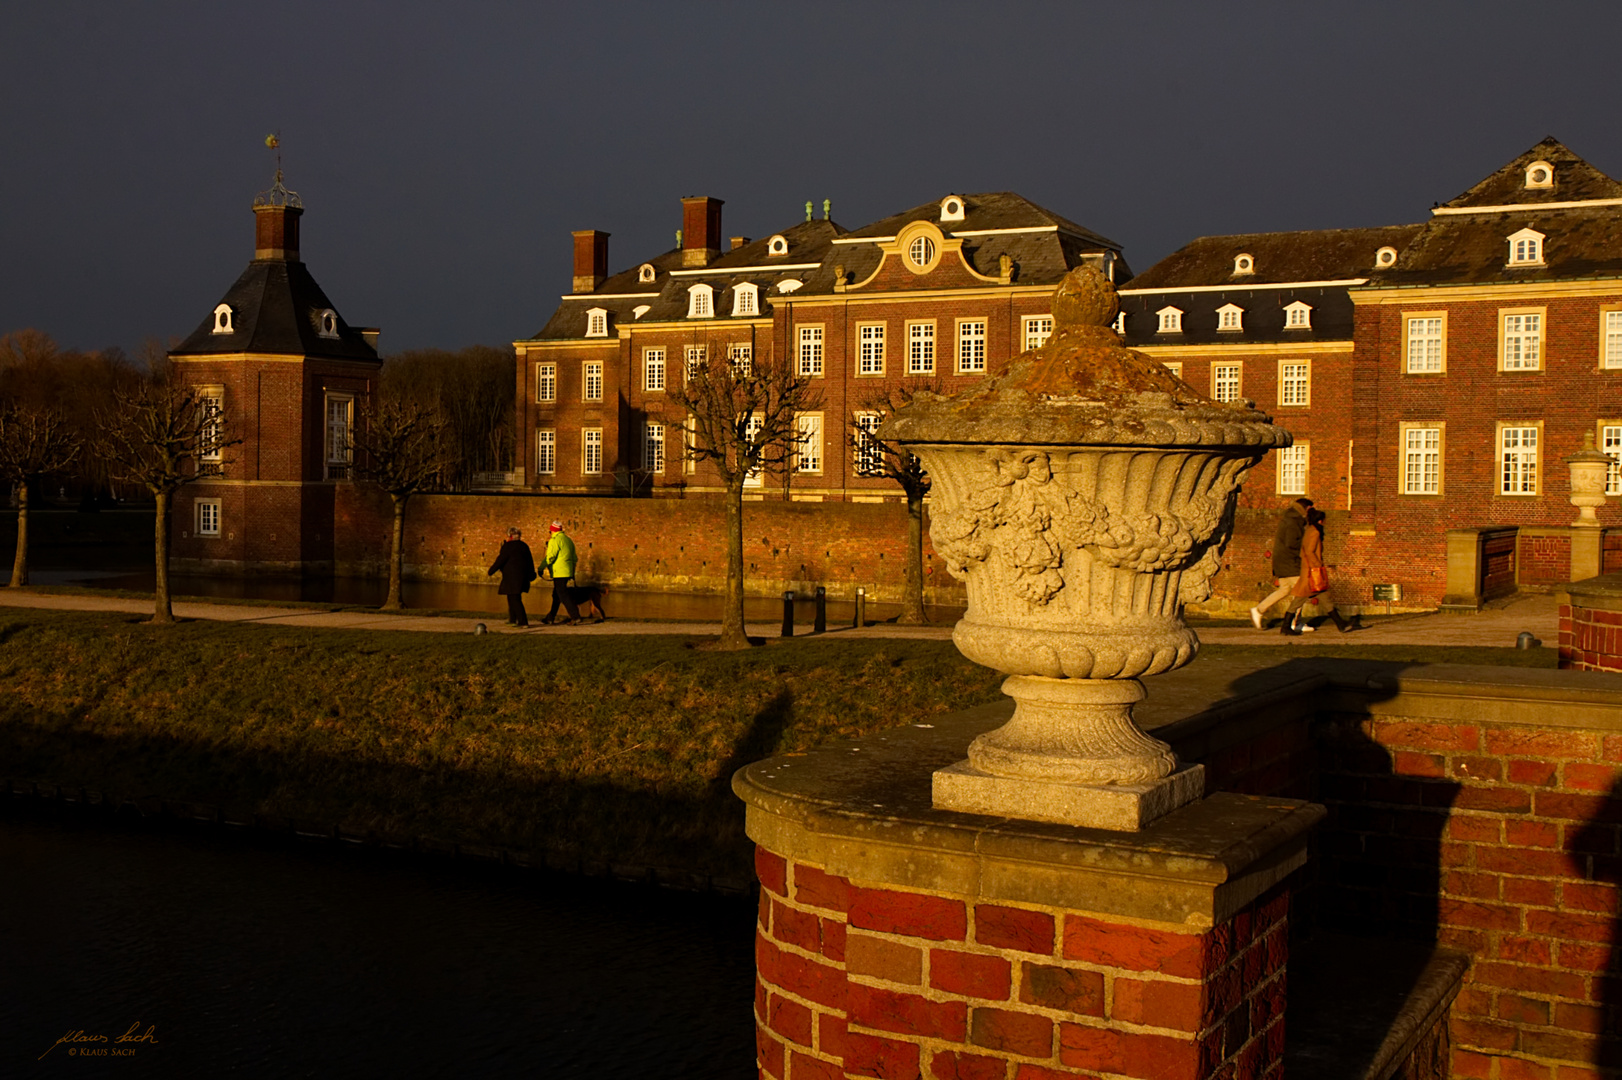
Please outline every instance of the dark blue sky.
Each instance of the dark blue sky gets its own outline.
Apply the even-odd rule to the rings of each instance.
[[[683,194],[725,198],[725,232],[760,237],[802,219],[804,201],[832,198],[835,219],[849,228],[950,192],[1010,189],[1119,241],[1140,271],[1198,234],[1412,222],[1550,133],[1612,175],[1622,176],[1622,122],[1615,59],[1622,5],[1597,3],[869,3],[775,4],[69,3],[9,4],[0,15],[0,332],[36,326],[67,346],[92,348],[185,336],[203,319],[252,255],[251,199],[274,172],[264,135],[280,130],[288,185],[304,196],[303,257],[348,320],[383,327],[383,350],[507,342],[537,331],[569,282],[571,229],[607,229],[613,270],[672,246]]]

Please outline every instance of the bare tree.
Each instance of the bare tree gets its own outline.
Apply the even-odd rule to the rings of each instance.
[[[398,610],[403,607],[401,582],[403,559],[404,523],[407,505],[413,495],[440,487],[441,473],[451,465],[457,448],[445,438],[449,424],[438,409],[404,397],[389,395],[367,405],[350,436],[355,450],[359,451],[358,474],[390,495],[393,506],[393,517],[388,592],[382,610]]]
[[[851,436],[857,470],[861,475],[887,478],[901,487],[907,497],[908,528],[902,610],[897,622],[903,624],[921,624],[926,622],[923,601],[923,501],[931,486],[929,476],[916,456],[880,437],[877,430],[886,418],[920,391],[943,393],[942,384],[932,380],[914,380],[903,384],[877,389],[860,399],[851,419]]]
[[[511,468],[513,415],[515,394],[513,349],[473,345],[454,352],[432,349],[407,351],[387,357],[380,382],[384,395],[433,403],[446,422],[446,439],[458,448],[444,470],[440,486],[446,490],[469,490],[475,472],[501,472]]]
[[[80,456],[81,440],[62,415],[54,409],[0,403],[0,477],[16,488],[18,500],[16,551],[10,582],[11,588],[28,585],[28,548],[30,488],[44,477],[66,472]]]
[[[242,440],[227,438],[225,419],[215,399],[202,395],[197,387],[183,384],[170,375],[162,373],[113,392],[114,407],[97,417],[104,449],[113,478],[144,487],[155,499],[155,624],[174,623],[168,575],[170,548],[170,511],[173,494],[186,484],[216,473],[230,462],[223,455],[224,449]]]
[[[712,462],[726,489],[727,579],[719,647],[727,649],[749,648],[743,616],[744,587],[742,514],[744,483],[785,452],[783,448],[799,444],[797,414],[819,408],[823,399],[810,376],[797,374],[787,361],[738,361],[715,354],[688,375],[679,393],[672,395],[688,412],[692,429],[691,452],[697,460]]]

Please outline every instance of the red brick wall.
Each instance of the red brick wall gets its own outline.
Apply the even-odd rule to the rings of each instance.
[[[1576,602],[1560,606],[1559,666],[1564,669],[1616,672],[1622,672],[1622,612],[1589,608]]]
[[[1622,880],[1622,716],[1614,730],[1436,719],[1424,704],[1364,707],[1396,692],[1396,677],[1371,691],[1364,675],[1353,693],[1320,683],[1300,688],[1317,710],[1271,700],[1265,713],[1276,725],[1247,714],[1260,727],[1223,746],[1163,729],[1178,750],[1204,754],[1209,789],[1313,799],[1327,806],[1293,920],[1354,934],[1433,940],[1471,955],[1473,963],[1452,1013],[1453,1077],[1537,1077],[1547,1080],[1600,1076],[1588,1070],[1595,1061],[1622,1061],[1622,1041],[1608,1016],[1622,1005],[1622,989],[1614,981],[1612,951],[1622,907],[1617,884]],[[1489,715],[1498,703],[1485,687],[1476,703],[1459,711]],[[1543,706],[1527,702],[1521,706],[1531,720]]]
[[[1569,582],[1571,577],[1571,541],[1569,533],[1553,534],[1542,534],[1535,530],[1523,530],[1519,532],[1516,556],[1519,568],[1519,581],[1524,584],[1557,584]]]
[[[1153,1080],[1198,1080],[1214,1076],[1281,1077],[1289,894],[1277,888],[1220,926],[1198,933],[1106,922],[1062,910],[975,902],[961,897],[863,886],[760,848],[755,857],[761,888],[756,940],[757,1057],[764,1075],[782,1080],[845,1076],[945,1080],[1059,1080],[1104,1074]]]

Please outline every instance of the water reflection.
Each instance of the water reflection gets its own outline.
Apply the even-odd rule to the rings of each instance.
[[[310,578],[224,577],[170,574],[171,589],[175,596],[311,602],[378,607],[386,596],[387,581],[363,578]],[[612,618],[696,621],[720,621],[721,596],[610,588],[604,605]],[[496,583],[405,582],[401,588],[406,607],[505,614],[505,602],[496,593]],[[111,571],[53,570],[33,571],[34,585],[68,584],[146,592],[153,590],[153,571],[146,569]],[[752,624],[780,622],[783,600],[772,597],[750,597],[745,600],[745,618]],[[826,606],[829,626],[849,626],[854,622],[855,604],[850,601],[828,600]],[[900,605],[869,602],[865,607],[869,622],[881,622],[897,617]],[[533,616],[538,603],[542,615],[550,603],[550,583],[542,581],[529,594],[526,604]],[[950,625],[963,615],[963,608],[930,606],[927,610],[930,621]],[[806,595],[795,600],[796,623],[808,624],[814,619],[814,599]]]
[[[0,904],[0,1074],[147,1077],[220,1076],[753,1077],[752,904],[551,876],[482,873],[358,851],[11,817],[0,818],[0,863],[7,877]],[[68,1058],[63,1048],[36,1062],[67,1030],[121,1035],[136,1021],[153,1027],[160,1044],[117,1059]]]

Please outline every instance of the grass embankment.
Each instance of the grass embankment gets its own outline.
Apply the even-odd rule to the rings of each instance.
[[[949,642],[794,641],[742,654],[698,651],[684,637],[487,636],[306,630],[196,621],[158,629],[129,616],[0,610],[0,776],[218,806],[229,815],[341,825],[345,832],[425,837],[441,841],[748,878],[741,805],[729,790],[731,772],[752,760],[995,700],[1000,677],[961,658]]]
[[[746,879],[750,872],[740,804],[729,790],[732,771],[752,760],[1000,699],[1000,676],[963,659],[949,641],[798,639],[739,654],[696,650],[679,636],[611,637],[422,634],[281,628],[199,621],[157,629],[138,616],[0,609],[0,777],[216,806],[235,819],[291,820],[352,833],[433,840]],[[1554,652],[1355,645],[1355,636],[1334,647],[1207,646],[1196,664],[1257,663],[1333,655],[1396,661],[1552,665]]]

